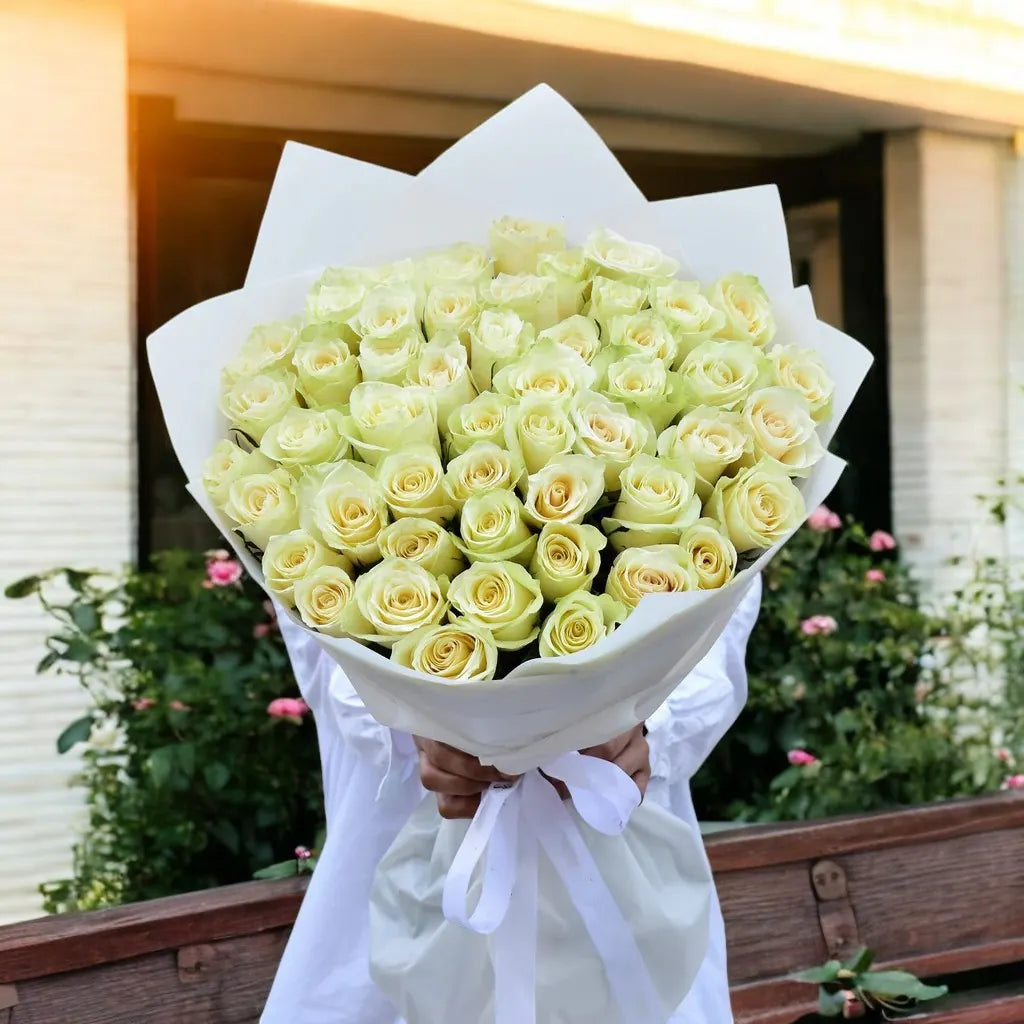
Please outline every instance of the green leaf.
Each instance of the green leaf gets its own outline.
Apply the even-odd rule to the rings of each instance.
[[[218,762],[208,762],[203,769],[203,775],[207,785],[210,789],[216,791],[222,789],[227,783],[231,776],[230,769],[222,763]]]
[[[869,948],[865,947],[859,950],[843,965],[845,969],[853,972],[858,975],[867,970],[875,958],[875,951]]]
[[[148,759],[148,768],[154,784],[157,788],[163,788],[170,778],[174,764],[175,757],[174,752],[174,746],[164,746],[153,750]]]
[[[56,747],[59,754],[65,753],[78,743],[88,739],[93,725],[93,719],[90,714],[74,721],[63,730],[56,741]]]
[[[841,1015],[845,1001],[842,990],[835,992],[830,992],[823,988],[819,989],[818,1010],[819,1014],[824,1017],[837,1017]]]
[[[95,646],[83,637],[77,636],[67,641],[65,649],[61,653],[61,657],[66,660],[82,663],[92,660],[95,654]]]
[[[195,748],[193,743],[182,743],[173,748],[176,765],[181,772],[186,776],[190,778],[194,774],[195,768]]]
[[[295,859],[273,864],[254,872],[253,879],[274,879],[294,876],[298,874],[298,863]]]
[[[237,855],[240,847],[240,837],[236,827],[230,822],[225,820],[210,822],[207,827],[210,833],[232,853]]]
[[[880,996],[897,997],[904,997],[917,1000],[925,1000],[937,998],[946,994],[948,990],[945,986],[930,986],[922,982],[909,972],[899,971],[881,971],[877,972],[865,972],[858,979],[858,987]]]
[[[60,655],[51,649],[38,663],[35,670],[37,674],[41,674],[45,672],[60,660]]]
[[[20,599],[38,592],[43,578],[34,574],[11,583],[5,588],[4,593],[5,597],[9,599]]]
[[[791,977],[795,980],[815,984],[831,983],[835,981],[842,966],[839,961],[830,960],[823,966],[812,968],[796,973]]]
[[[65,574],[68,584],[75,592],[82,593],[89,580],[94,573],[71,569],[66,569]]]
[[[99,617],[95,609],[92,605],[81,603],[77,603],[71,606],[70,613],[72,620],[79,629],[84,633],[89,634],[95,631],[99,625]]]

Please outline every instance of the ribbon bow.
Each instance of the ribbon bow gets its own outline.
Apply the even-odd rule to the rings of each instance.
[[[656,1021],[664,1019],[663,1005],[629,926],[604,880],[572,816],[544,775],[565,782],[578,813],[587,824],[605,835],[620,835],[642,797],[634,782],[615,764],[571,751],[520,777],[513,783],[493,785],[484,795],[445,879],[442,906],[446,919],[493,938],[492,958],[495,981],[495,1024],[536,1024],[536,965],[538,914],[538,848],[543,848],[567,890],[603,964],[611,990],[627,1021]],[[469,889],[474,870],[486,852],[480,897],[471,913],[468,908]]]

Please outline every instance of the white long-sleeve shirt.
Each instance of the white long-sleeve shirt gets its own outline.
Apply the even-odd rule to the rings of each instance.
[[[416,751],[411,737],[379,725],[366,710],[343,672],[304,631],[282,615],[279,620],[299,686],[316,719],[323,768],[328,837],[298,916],[260,1024],[403,1024],[368,975],[368,911],[370,890],[375,867],[425,793],[418,780]],[[760,580],[751,587],[717,644],[648,721],[652,775],[646,796],[698,829],[688,781],[734,721],[746,700],[745,650],[760,604]],[[691,991],[668,1024],[728,1024],[733,1020],[729,1004],[724,927],[718,901],[713,899],[707,955]]]

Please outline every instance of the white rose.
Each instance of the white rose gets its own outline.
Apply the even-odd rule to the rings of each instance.
[[[614,317],[610,323],[609,338],[612,345],[621,347],[649,357],[661,359],[668,366],[672,366],[676,361],[678,346],[675,338],[660,314],[653,310],[646,309],[629,316]]]
[[[495,268],[498,273],[517,275],[536,274],[538,258],[542,253],[553,253],[565,250],[566,245],[563,225],[546,223],[506,216],[492,222],[489,231],[489,239],[495,262]]]
[[[447,248],[431,252],[422,257],[419,262],[419,272],[427,288],[444,283],[458,283],[478,288],[490,281],[493,275],[493,260],[484,247],[466,243],[457,243]]]
[[[806,513],[802,495],[787,475],[770,463],[764,462],[742,470],[733,478],[720,479],[706,507],[707,514],[722,525],[723,530],[740,553],[767,548],[783,540],[801,524]]]
[[[687,458],[692,461],[698,476],[698,491],[703,501],[707,500],[714,485],[726,470],[743,459],[752,450],[751,439],[744,428],[741,414],[710,406],[699,406],[687,414],[676,424],[665,429],[658,438],[658,454],[665,458]]]
[[[453,621],[489,630],[498,648],[504,650],[518,650],[530,643],[538,634],[538,617],[543,600],[538,584],[523,566],[511,561],[485,562],[479,560],[453,580],[448,594],[453,610]],[[456,611],[461,617],[456,619]]]
[[[443,526],[431,520],[418,517],[409,517],[397,520],[387,526],[378,534],[377,543],[383,558],[401,558],[421,565],[434,576],[452,578],[465,567],[466,563],[453,538]]]
[[[568,317],[552,327],[540,333],[537,337],[538,342],[549,340],[569,349],[582,358],[586,363],[591,364],[601,348],[598,325],[594,319],[578,314]]]
[[[602,519],[602,526],[616,549],[678,542],[683,531],[701,516],[701,502],[696,493],[696,475],[691,463],[679,462],[670,463],[649,455],[639,455],[622,471],[620,495],[610,517]]]
[[[564,400],[550,400],[527,396],[522,402],[509,410],[505,418],[505,445],[510,452],[521,459],[528,473],[534,473],[540,470],[553,458],[571,451],[576,436],[572,421],[567,411]]]
[[[770,382],[772,374],[771,365],[761,351],[747,343],[734,341],[708,341],[699,345],[684,358],[680,372],[684,382],[685,396],[689,408],[706,405],[732,410],[740,409],[752,391]]]
[[[392,648],[391,659],[408,668],[439,678],[455,681],[480,681],[492,679],[496,671],[498,652],[490,631],[460,620],[456,622],[426,627],[396,642]]]
[[[604,351],[595,366],[600,375],[599,390],[612,401],[622,403],[648,417],[656,431],[661,431],[679,414],[683,401],[683,384],[678,374],[668,370],[664,361],[629,349],[615,347]]]
[[[238,477],[231,483],[223,510],[238,526],[238,531],[250,545],[262,552],[273,536],[290,532],[299,526],[299,512],[292,476],[283,468],[271,472],[250,474]]]
[[[494,444],[486,442],[475,442],[463,453],[450,461],[447,466],[445,488],[451,500],[460,508],[472,494],[497,489],[513,490],[524,474],[524,468],[520,459]]]
[[[560,598],[545,620],[540,634],[539,651],[541,657],[556,657],[574,654],[587,649],[611,634],[618,623],[622,622],[629,613],[626,607],[607,594],[597,595],[586,592],[576,592]]]
[[[625,405],[612,402],[605,397],[591,392],[582,392],[573,399],[571,413],[576,432],[574,451],[597,461],[603,470],[604,489],[613,492],[618,491],[620,474],[632,459],[642,453],[654,453],[656,434],[650,421],[639,415],[632,415]]]
[[[831,416],[834,384],[818,353],[811,349],[801,349],[795,346],[776,346],[767,354],[775,369],[778,383],[783,387],[791,388],[799,392],[808,401],[814,421],[820,424]]]
[[[344,462],[330,469],[319,482],[309,503],[303,502],[303,528],[321,537],[327,546],[346,555],[359,566],[370,566],[381,559],[377,538],[389,519],[388,508],[382,489],[366,468],[357,463]]]
[[[325,564],[295,582],[294,589],[295,607],[304,623],[311,628],[328,636],[345,637],[350,635],[353,612],[352,600],[354,588],[350,575],[342,568],[335,565]]]
[[[222,376],[225,383],[233,383],[242,378],[288,370],[299,336],[298,324],[293,321],[278,321],[254,327],[243,345],[238,357],[225,367]]]
[[[806,476],[825,453],[807,400],[797,391],[782,386],[760,389],[749,396],[743,411],[743,420],[753,442],[754,459],[768,458],[776,461],[785,472],[792,476]]]
[[[358,313],[366,294],[367,288],[364,282],[356,280],[345,280],[332,282],[321,278],[311,290],[306,300],[306,318],[310,325],[330,324],[338,329],[340,338],[345,341],[352,347],[359,338],[348,322]]]
[[[307,531],[297,529],[271,538],[266,546],[262,560],[262,569],[267,587],[280,599],[292,607],[295,603],[293,594],[296,583],[324,565],[339,567],[348,573],[352,567],[348,559],[344,556],[330,550]]]
[[[611,230],[602,228],[594,231],[588,236],[584,246],[584,255],[599,274],[613,279],[624,280],[634,283],[643,282],[650,279],[671,278],[678,272],[680,263],[660,251],[657,247],[643,243],[629,241]]]
[[[683,357],[699,344],[714,336],[725,324],[725,314],[711,304],[701,290],[700,282],[674,280],[653,287],[650,296],[651,305],[662,318],[676,339],[679,359]]]
[[[427,338],[431,339],[441,331],[450,332],[457,335],[471,324],[479,312],[476,285],[460,282],[442,282],[433,286],[427,295],[424,311],[424,327]]]
[[[445,333],[436,335],[422,350],[408,372],[406,383],[428,389],[434,397],[439,425],[444,427],[453,413],[463,408],[476,397],[476,390],[472,381],[466,349],[456,337]]]
[[[594,278],[591,285],[590,298],[585,312],[599,324],[603,343],[609,343],[612,321],[620,317],[629,317],[639,312],[646,302],[646,293],[644,288],[628,282],[615,280],[608,277],[599,276]]]
[[[539,471],[528,477],[525,516],[533,525],[540,527],[549,522],[580,523],[604,495],[604,471],[599,461],[580,455],[566,455],[555,458]]]
[[[515,492],[504,490],[493,490],[472,494],[466,501],[460,513],[460,537],[454,541],[470,562],[485,561],[514,561],[525,565],[529,562],[536,545],[536,538],[524,520],[524,507]]]
[[[419,358],[424,346],[423,336],[416,330],[409,329],[384,337],[366,336],[359,343],[358,360],[362,379],[366,381],[377,381],[394,384],[402,384]]]
[[[279,421],[266,431],[260,444],[261,450],[270,458],[287,466],[310,465],[338,461],[348,456],[349,444],[346,435],[348,428],[346,418],[335,409],[320,410],[293,408]]]
[[[596,379],[596,373],[577,353],[552,341],[539,341],[530,351],[515,362],[498,371],[493,380],[493,390],[517,398],[529,396],[551,399],[567,398],[590,387]]]
[[[771,341],[777,332],[771,302],[756,276],[734,273],[721,278],[712,285],[708,293],[709,301],[725,315],[725,323],[717,333],[717,337],[735,341],[744,341],[764,349]]]
[[[298,389],[310,407],[342,406],[348,403],[352,390],[362,379],[358,358],[344,341],[338,338],[322,335],[320,327],[307,327],[302,332],[299,345],[293,356],[293,363],[298,379]]]
[[[438,452],[429,445],[416,444],[404,446],[381,459],[377,468],[377,478],[389,507],[396,518],[416,516],[442,523],[452,518],[456,511],[445,490],[445,471]]]
[[[445,432],[449,452],[456,455],[464,452],[473,444],[480,441],[496,444],[504,444],[506,422],[509,410],[516,404],[515,400],[507,396],[485,391],[467,404],[457,407],[449,414]]]
[[[238,380],[222,393],[220,407],[222,412],[232,426],[245,434],[257,445],[268,428],[279,420],[291,409],[297,407],[294,376],[290,374],[274,373]]]
[[[735,547],[715,520],[702,517],[684,531],[679,542],[680,546],[686,553],[696,573],[700,589],[717,589],[726,585],[735,575],[738,557]]]
[[[371,465],[376,465],[385,454],[406,444],[424,443],[440,450],[435,402],[428,389],[401,386],[380,382],[364,382],[353,388],[349,408],[352,432],[349,439],[364,460]]]
[[[360,338],[386,339],[410,333],[420,334],[420,312],[419,299],[415,287],[406,283],[376,285],[367,292],[357,313],[349,320],[349,324]]]
[[[649,547],[631,547],[623,549],[616,557],[609,572],[605,592],[630,609],[635,609],[643,597],[652,593],[672,593],[692,591],[698,589],[699,581],[687,554],[679,545],[668,544]]]
[[[532,274],[522,274],[516,275],[500,273],[481,289],[481,300],[484,306],[511,310],[539,331],[554,325],[558,319],[557,296],[554,281],[550,278]]]
[[[222,509],[226,502],[231,484],[237,479],[243,476],[270,472],[276,468],[274,462],[259,451],[246,452],[231,441],[221,439],[203,465],[201,481],[206,492],[216,507]]]
[[[607,538],[598,528],[583,524],[559,522],[546,522],[541,530],[535,551],[529,565],[530,572],[537,580],[546,601],[555,601],[575,591],[588,591],[601,566],[601,553],[607,545]]]
[[[362,640],[390,647],[400,639],[426,626],[436,625],[446,616],[449,606],[446,596],[448,580],[438,580],[419,564],[398,558],[387,558],[356,579],[353,600],[360,620],[355,622],[353,633]]]
[[[557,316],[560,321],[580,312],[584,304],[584,292],[589,279],[587,264],[580,247],[556,253],[543,253],[538,256],[536,273],[553,281],[555,291]]]
[[[513,311],[484,309],[480,314],[476,322],[468,329],[470,360],[474,385],[480,393],[491,389],[494,373],[515,361],[533,343],[535,330]]]

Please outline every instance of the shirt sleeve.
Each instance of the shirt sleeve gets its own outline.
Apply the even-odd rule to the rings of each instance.
[[[738,606],[725,630],[702,661],[680,684],[647,722],[653,782],[663,785],[677,785],[690,779],[736,719],[747,699],[747,676],[745,662],[747,643],[760,609],[761,581],[758,575]]]

